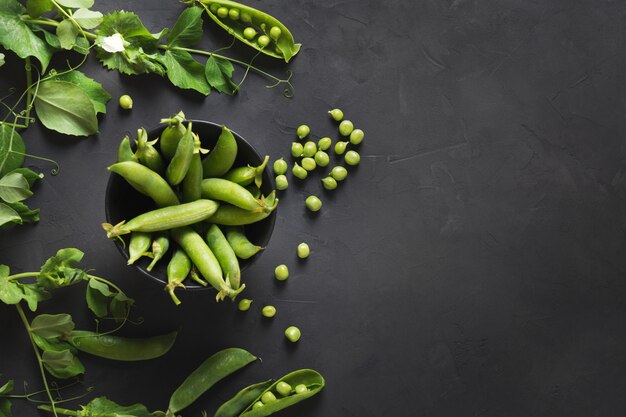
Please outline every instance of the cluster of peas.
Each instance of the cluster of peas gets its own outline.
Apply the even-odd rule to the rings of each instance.
[[[307,385],[303,384],[297,384],[294,388],[289,384],[282,381],[277,384],[275,388],[277,392],[280,396],[286,397],[292,394],[302,394],[308,391]],[[276,394],[271,391],[267,391],[261,396],[260,400],[253,404],[252,409],[256,409],[264,406],[277,400]]]

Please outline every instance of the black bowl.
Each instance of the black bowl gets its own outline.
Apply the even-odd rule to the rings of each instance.
[[[123,220],[129,220],[138,215],[157,208],[153,201],[148,197],[141,194],[133,188],[119,175],[111,172],[106,191],[105,202],[105,212],[107,223],[116,224]],[[276,210],[265,219],[259,222],[245,226],[244,231],[249,240],[255,244],[263,247],[267,246],[275,224]],[[171,246],[166,256],[159,261],[151,271],[145,270],[151,261],[148,257],[142,257],[132,265],[145,275],[161,285],[165,285],[167,281],[166,267],[173,252]],[[203,148],[213,149],[221,131],[221,125],[205,121],[191,120],[193,131],[199,135]],[[237,133],[232,131],[238,145],[238,155],[234,167],[249,165],[256,166],[262,164],[262,159],[253,146]],[[264,195],[268,195],[275,188],[274,181],[267,168],[263,173],[263,178],[261,190]],[[260,251],[254,256],[246,260],[240,260],[240,268],[244,277],[243,271],[251,265],[264,251]],[[158,138],[166,126],[164,125],[148,132],[150,140]],[[212,286],[203,287],[197,284],[188,278],[185,283],[186,289],[208,289]],[[129,257],[127,250],[117,238],[114,242],[126,261]]]

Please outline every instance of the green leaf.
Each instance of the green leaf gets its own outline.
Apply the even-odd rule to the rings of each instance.
[[[106,284],[98,281],[94,279],[90,279],[86,291],[86,300],[89,308],[96,316],[101,318],[107,316],[109,309],[109,298],[113,298],[115,295]]]
[[[104,89],[100,83],[88,77],[83,73],[77,70],[74,70],[60,74],[54,77],[55,80],[65,81],[76,85],[82,89],[87,94],[93,105],[96,113],[106,113],[106,103],[111,99],[111,95]]]
[[[167,43],[172,46],[192,47],[200,41],[202,34],[202,16],[203,10],[199,7],[191,7],[184,10],[179,17],[167,38]]]
[[[78,351],[67,342],[54,339],[46,339],[36,334],[32,334],[35,344],[43,351],[48,351],[61,352],[65,350],[70,350],[73,354]]]
[[[81,260],[84,255],[82,251],[74,248],[66,248],[58,251],[56,255],[48,259],[42,267],[37,278],[37,284],[44,288],[50,289],[68,286],[75,284],[83,280],[87,279],[87,274],[82,270],[75,267]]]
[[[57,378],[64,379],[70,378],[85,373],[85,368],[75,355],[69,349],[58,352],[56,351],[44,351],[42,355],[42,361],[46,369],[52,375]]]
[[[65,19],[59,23],[56,29],[56,34],[59,40],[62,49],[68,50],[72,49],[76,41],[79,32],[78,29],[71,20]]]
[[[20,284],[21,288],[24,293],[23,299],[26,301],[31,311],[36,311],[39,302],[50,298],[51,295],[44,289],[39,287],[35,284]]]
[[[30,17],[35,18],[39,17],[45,13],[54,9],[54,5],[51,0],[27,0],[26,8]]]
[[[44,174],[42,173],[38,173],[28,168],[22,167],[23,168],[18,168],[11,171],[9,174],[14,173],[18,173],[24,176],[28,182],[30,188],[37,180],[44,178]]]
[[[36,58],[40,61],[43,72],[47,67],[54,50],[44,41],[33,33],[28,24],[22,20],[21,16],[26,13],[26,9],[16,0],[0,0],[0,45],[14,52],[21,58],[32,56]]]
[[[0,227],[13,223],[22,224],[22,219],[18,212],[17,212],[12,208],[8,205],[0,202]],[[0,298],[1,300],[1,295]]]
[[[120,322],[124,320],[128,315],[130,309],[134,303],[133,299],[126,296],[125,294],[118,292],[113,298],[110,303],[109,309],[110,311],[110,315],[114,318],[116,322]]]
[[[98,123],[94,106],[86,92],[78,86],[69,82],[56,80],[49,80],[41,82],[34,102],[37,115],[43,125],[50,129],[67,135],[86,136],[98,132]]]
[[[222,58],[217,58],[213,56],[208,58],[205,67],[205,76],[210,86],[212,87],[221,93],[225,93],[231,95],[237,91],[237,85],[232,82],[232,74],[234,69],[231,62]]]
[[[39,212],[40,214],[40,209],[31,209],[25,204],[21,202],[14,203],[6,204],[16,212],[21,218],[21,223],[37,223],[40,219]]]
[[[0,300],[6,304],[15,304],[19,303],[22,299],[23,292],[21,290],[18,283],[8,280],[8,278],[10,271],[8,266],[4,265],[0,265]]]
[[[128,406],[122,406],[104,397],[97,397],[85,406],[81,406],[83,410],[78,413],[79,417],[97,417],[101,416],[114,417],[153,417],[144,404],[135,404]]]
[[[0,127],[0,175],[4,175],[9,172],[20,167],[23,163],[24,159],[25,146],[22,138],[13,127],[2,124]]]
[[[93,6],[94,2],[94,0],[57,0],[57,3],[61,5],[62,6],[72,8],[84,8],[88,9]]]
[[[0,53],[0,67],[4,65],[5,63],[5,55],[2,53]]]
[[[9,380],[9,381],[4,384],[5,385],[0,386],[0,396],[8,394],[12,391],[14,387],[14,383],[13,380]]]
[[[31,323],[31,332],[47,340],[57,340],[66,336],[75,328],[75,325],[70,314],[58,314],[54,315],[46,314],[41,314],[34,318]]]
[[[11,409],[11,405],[12,405],[9,399],[4,398],[0,398],[0,417],[12,417]]]
[[[186,51],[171,50],[167,50],[164,55],[160,58],[160,62],[166,67],[168,79],[176,86],[183,89],[192,89],[206,95],[210,94],[210,87],[204,75],[204,66],[199,63]]]
[[[92,29],[98,26],[102,22],[103,18],[103,13],[96,11],[92,11],[85,8],[80,8],[76,10],[72,16],[75,21],[84,29]]]
[[[76,43],[73,48],[73,52],[74,51],[83,55],[85,55],[89,54],[90,50],[90,44],[88,40],[83,37],[78,37],[76,41]]]
[[[30,190],[28,182],[24,176],[20,173],[12,172],[0,178],[0,199],[4,200],[7,203],[15,203],[26,199],[33,194]]]

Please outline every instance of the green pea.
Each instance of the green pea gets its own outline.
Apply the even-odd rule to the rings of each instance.
[[[243,298],[245,299],[241,299],[238,304],[238,310],[241,311],[248,311],[250,307],[253,300]]]
[[[282,33],[282,31],[279,27],[275,26],[273,26],[270,30],[269,35],[270,33],[270,37],[276,41],[279,39]]]
[[[347,142],[338,141],[335,145],[334,149],[335,153],[335,154],[340,155],[344,154],[346,150],[348,142],[346,141]]]
[[[344,120],[340,123],[339,128],[339,133],[343,136],[349,136],[353,130],[354,129],[354,125],[353,124],[350,120]]]
[[[303,139],[309,135],[310,131],[310,130],[309,126],[305,125],[301,125],[297,128],[297,132],[296,132],[299,139]]]
[[[262,310],[262,314],[264,317],[271,318],[275,316],[276,314],[276,309],[274,306],[268,305],[269,306],[264,306]]]
[[[260,26],[261,30],[264,32],[266,32],[266,25],[265,23],[261,23]]]
[[[303,153],[303,145],[299,143],[295,142],[293,142],[291,148],[291,155],[294,157],[301,157]]]
[[[219,3],[212,3],[210,6],[210,11],[215,14],[220,7]]]
[[[218,17],[223,18],[221,19],[228,17],[229,11],[229,9],[225,7],[220,7],[217,9],[217,13]]]
[[[315,153],[314,159],[317,165],[324,167],[328,165],[330,161],[329,156],[326,152],[325,152],[321,150]]]
[[[297,255],[300,259],[304,259],[309,257],[310,251],[309,245],[307,243],[303,242],[297,246]]]
[[[288,188],[288,180],[286,176],[284,175],[279,175],[275,178],[276,184],[276,188],[279,190],[284,190]]]
[[[277,392],[283,396],[287,396],[291,394],[291,392],[292,388],[290,384],[280,381],[282,382],[278,382],[275,388]]]
[[[263,407],[264,406],[263,402],[259,401],[258,401],[255,403],[254,403],[253,407],[251,408],[256,409]]]
[[[258,45],[262,48],[266,47],[270,42],[270,38],[269,37],[265,35],[261,35],[257,40]]]
[[[335,121],[340,121],[342,120],[344,115],[342,111],[342,110],[336,108],[334,109],[333,109],[328,112]]]
[[[236,21],[237,19],[238,21],[240,17],[240,13],[239,10],[232,8],[234,9],[230,9],[228,13],[229,18]]]
[[[307,157],[311,157],[314,156],[317,151],[317,147],[315,143],[316,142],[309,141],[304,144],[303,151],[303,156]]]
[[[350,150],[345,154],[344,159],[346,163],[347,164],[353,166],[358,165],[360,161],[360,156],[356,151]]]
[[[261,402],[262,400],[263,404],[267,404],[276,401],[276,397],[275,396],[271,391],[266,391],[261,397]]]
[[[337,182],[333,177],[329,176],[322,179],[323,187],[327,190],[333,190],[337,188]]]
[[[298,394],[302,394],[308,392],[308,390],[307,386],[303,384],[300,384],[295,387],[295,393]]]
[[[252,20],[252,18],[250,14],[246,12],[242,12],[240,15],[241,21],[243,21],[245,23],[250,23]]]
[[[313,171],[316,167],[317,164],[316,163],[314,159],[310,157],[306,157],[302,159],[301,163],[303,168],[308,171]]]
[[[301,336],[301,332],[298,328],[294,326],[289,326],[285,331],[285,337],[290,341],[295,343],[299,340]],[[297,391],[298,387],[299,386],[296,386],[296,393],[301,393]],[[306,385],[305,388],[306,390]]]
[[[119,104],[121,108],[127,110],[132,109],[133,105],[133,101],[131,97],[128,95],[122,95],[119,99]]]
[[[282,158],[279,159],[275,161],[274,160],[273,169],[275,174],[278,175],[282,175],[286,173],[288,168],[288,165],[286,161]]]
[[[350,134],[350,143],[354,145],[357,145],[361,143],[364,138],[364,132],[360,129],[354,129]]]
[[[329,149],[331,147],[332,143],[332,139],[329,137],[324,137],[319,140],[317,145],[319,150],[325,151]]]
[[[307,178],[308,174],[307,170],[302,167],[296,162],[293,167],[292,169],[292,173],[295,177],[300,179],[303,180]]]
[[[288,267],[286,265],[282,264],[275,268],[274,274],[276,279],[280,281],[284,281],[288,279],[289,275]]]
[[[331,171],[330,175],[337,181],[342,181],[347,177],[347,173],[348,173],[346,168],[341,166],[335,166]]]
[[[250,27],[246,27],[243,32],[243,35],[245,39],[252,40],[257,35],[257,31],[254,28]]]
[[[320,210],[322,206],[322,202],[317,196],[311,195],[306,198],[305,203],[306,207],[310,210],[314,212],[316,212]]]

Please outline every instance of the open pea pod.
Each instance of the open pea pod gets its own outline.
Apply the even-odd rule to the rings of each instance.
[[[67,340],[73,347],[81,351],[108,359],[123,361],[136,361],[153,359],[161,356],[168,352],[174,344],[178,332],[173,332],[158,336],[143,338],[128,338],[104,334],[104,335],[89,331],[73,330],[70,334]]]
[[[282,23],[272,16],[251,7],[230,0],[199,0],[204,7],[209,17],[221,27],[240,41],[269,56],[289,62],[300,50],[301,44],[296,44],[290,31]],[[244,30],[251,26],[259,36],[244,37]],[[218,14],[218,8],[226,8],[228,12],[235,9],[238,13],[228,13],[223,19]],[[269,43],[263,47],[258,40],[262,36],[269,38]],[[272,28],[278,28],[271,33]]]
[[[273,384],[273,379],[248,386],[237,393],[234,397],[222,404],[216,412],[213,417],[237,417],[268,388]]]

